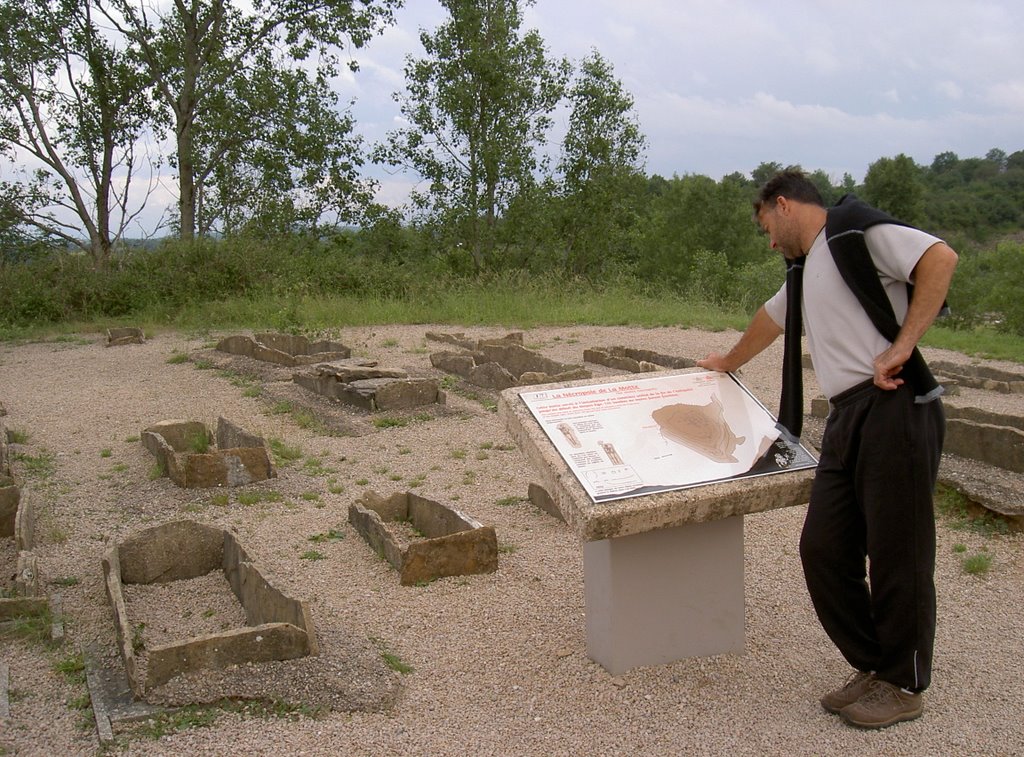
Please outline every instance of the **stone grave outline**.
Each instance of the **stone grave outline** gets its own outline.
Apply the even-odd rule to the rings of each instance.
[[[187,671],[274,660],[284,660],[319,654],[319,649],[311,614],[306,603],[286,596],[266,579],[262,570],[230,531],[186,520],[170,522],[138,532],[111,548],[101,559],[105,585],[113,614],[118,649],[133,695],[143,700],[146,692]],[[197,577],[220,569],[246,613],[247,627],[214,634],[205,634],[149,648],[145,676],[141,674],[133,643],[133,630],[122,584],[165,582]]]
[[[276,477],[264,439],[246,432],[223,417],[218,417],[216,434],[212,435],[204,423],[198,421],[168,420],[159,422],[143,430],[141,434],[141,443],[156,459],[164,474],[181,488],[202,488],[218,486],[238,486]],[[197,437],[216,444],[205,452],[192,452],[191,443]]]
[[[368,490],[349,507],[349,522],[371,547],[399,573],[401,585],[413,585],[443,577],[496,572],[498,566],[496,533],[492,526],[486,526],[454,507],[431,500],[411,492],[397,492],[386,498]],[[389,522],[408,522],[423,534],[424,538],[413,540],[404,539],[392,528],[388,526]]]

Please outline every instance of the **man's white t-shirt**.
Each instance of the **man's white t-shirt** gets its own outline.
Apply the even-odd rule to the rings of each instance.
[[[804,328],[815,372],[822,390],[828,398],[874,377],[873,359],[892,345],[875,327],[854,294],[847,286],[837,268],[826,243],[824,228],[816,238],[805,259],[802,306]],[[925,251],[942,240],[917,229],[886,223],[872,226],[865,231],[865,239],[876,269],[899,323],[903,323],[908,307],[906,283],[912,283],[912,272]],[[784,328],[787,307],[786,288],[784,284],[779,291],[765,303],[766,312],[777,325]]]

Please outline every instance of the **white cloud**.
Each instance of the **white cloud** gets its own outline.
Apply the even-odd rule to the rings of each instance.
[[[990,104],[999,108],[1015,112],[1024,112],[1024,80],[999,82],[989,86],[985,94],[984,100]]]
[[[960,100],[963,95],[963,88],[954,81],[945,80],[937,83],[934,88],[938,94],[951,100]]]

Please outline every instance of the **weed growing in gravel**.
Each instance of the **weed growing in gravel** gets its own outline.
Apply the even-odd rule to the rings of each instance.
[[[156,462],[149,470],[147,474],[147,478],[152,481],[164,477],[166,474],[164,467],[160,462]]]
[[[215,367],[212,361],[205,359],[199,359],[193,362],[194,367],[198,370],[211,370]]]
[[[108,458],[112,456],[112,450],[109,448],[103,448],[100,452],[100,458]]]
[[[279,465],[287,465],[294,461],[303,457],[303,452],[300,446],[290,446],[282,440],[278,438],[270,438],[269,443],[271,451]]]
[[[341,540],[345,538],[345,534],[343,531],[336,529],[331,529],[326,532],[319,533],[309,536],[308,541],[315,543],[323,543]]]
[[[308,550],[300,555],[300,559],[312,561],[317,561],[327,559],[327,556],[320,552],[316,550]]]
[[[27,444],[31,437],[30,433],[24,430],[11,428],[7,430],[7,442],[14,444]]]
[[[461,460],[465,458],[467,454],[466,450],[462,449],[455,449],[451,450],[450,454],[453,459]]]
[[[204,454],[208,452],[211,441],[209,436],[205,431],[201,431],[190,434],[187,438],[185,443],[193,453]]]
[[[173,351],[166,361],[167,364],[179,364],[187,362],[189,358],[188,357],[187,353],[177,351]]]
[[[43,612],[37,615],[18,617],[8,622],[0,624],[0,639],[6,638],[19,639],[29,642],[45,645],[53,644],[51,635],[53,620],[52,614],[48,606]]]
[[[226,493],[222,493],[214,495],[210,498],[209,503],[212,505],[220,507],[224,507],[228,505],[230,501],[230,496]]]
[[[985,551],[983,551],[963,558],[962,563],[962,567],[965,572],[971,575],[984,575],[990,571],[993,561],[993,555]]]
[[[219,709],[210,706],[191,705],[181,709],[166,713],[160,713],[148,718],[136,729],[131,731],[135,736],[152,740],[156,740],[179,731],[202,727],[208,727],[214,724],[220,713]]]
[[[83,655],[80,652],[69,655],[55,662],[52,667],[53,671],[63,675],[72,683],[82,684],[85,683],[85,665]]]
[[[375,418],[373,421],[373,425],[377,428],[382,429],[386,428],[401,427],[408,425],[408,419],[384,416],[384,417]]]
[[[140,436],[136,435],[132,435],[125,438],[124,441],[126,443],[136,443],[140,441]]]
[[[79,579],[74,576],[70,576],[66,577],[61,577],[50,580],[51,585],[66,587],[74,586],[79,583]]]
[[[378,647],[381,657],[389,668],[403,675],[413,672],[414,668],[399,657],[391,652],[385,641],[377,637],[371,637],[368,638]]]
[[[279,415],[291,413],[293,409],[293,404],[289,401],[278,401],[268,409],[268,413],[272,415]]]
[[[1009,527],[1006,520],[978,506],[956,489],[941,484],[936,487],[935,500],[935,509],[944,519],[949,527],[955,530],[967,530],[988,537],[1009,534]]]
[[[517,496],[509,496],[497,500],[496,503],[499,506],[503,507],[507,507],[515,505],[527,500],[525,498]]]
[[[53,475],[55,468],[55,455],[51,452],[43,450],[37,455],[31,455],[23,453],[16,453],[12,456],[14,460],[20,463],[24,470],[25,475],[31,478],[46,479]]]

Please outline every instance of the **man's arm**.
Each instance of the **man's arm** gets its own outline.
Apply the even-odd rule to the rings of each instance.
[[[706,369],[724,372],[730,372],[735,371],[770,345],[785,330],[772,320],[763,305],[754,316],[741,338],[727,354],[711,353],[705,359],[697,361],[697,365]]]
[[[914,289],[906,317],[893,345],[874,359],[874,384],[882,389],[892,390],[903,384],[903,379],[897,377],[907,359],[908,360],[919,341],[938,315],[947,294],[958,259],[957,255],[946,243],[938,242],[927,249],[913,269]]]

